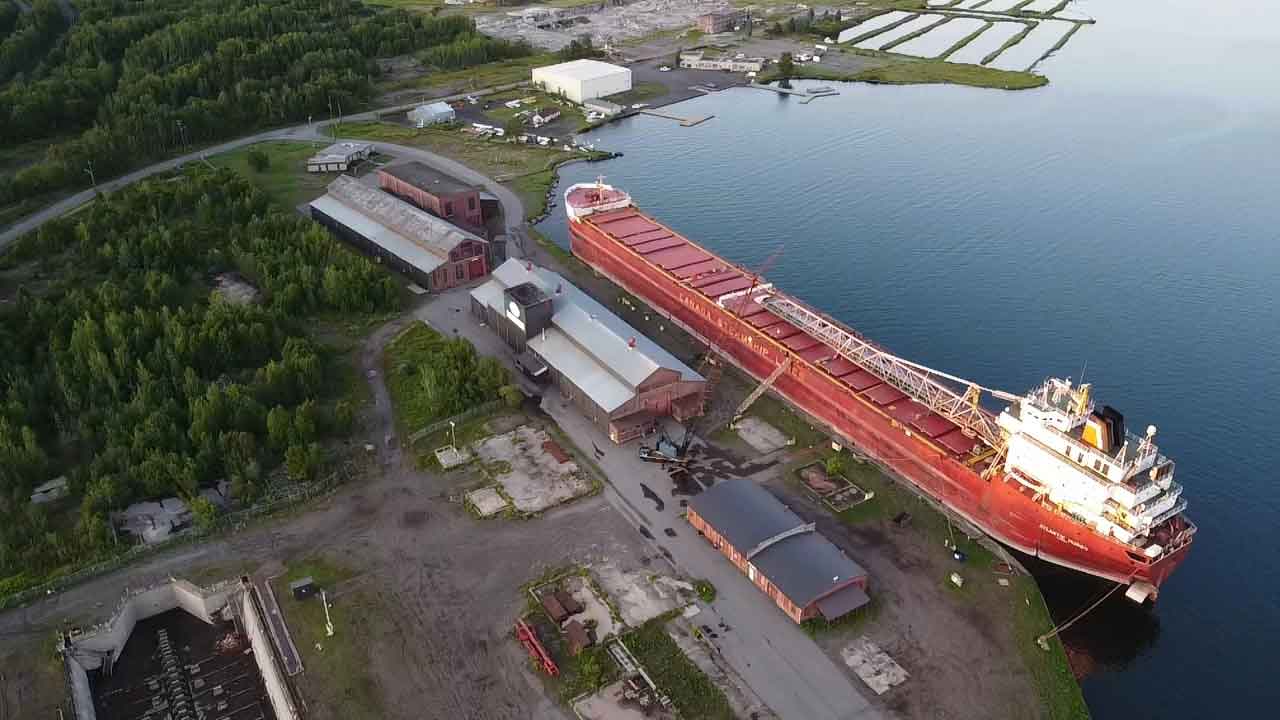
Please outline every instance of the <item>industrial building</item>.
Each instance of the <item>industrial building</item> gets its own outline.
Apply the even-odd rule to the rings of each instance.
[[[547,92],[561,96],[580,104],[587,100],[613,95],[632,90],[632,74],[630,69],[592,59],[581,59],[573,61],[532,69],[532,83]]]
[[[307,171],[312,173],[325,172],[344,172],[360,162],[369,158],[374,152],[374,145],[370,143],[362,143],[342,142],[331,145],[310,158],[307,162]]]
[[[679,66],[688,69],[729,71],[730,72],[759,72],[764,69],[767,61],[761,57],[739,58],[727,56],[707,57],[703,50],[694,50],[679,53]]]
[[[483,277],[490,270],[489,242],[482,237],[458,227],[390,194],[345,175],[337,178],[328,187],[328,193],[310,204],[311,217],[348,242],[377,257],[431,292],[438,292]]]
[[[420,105],[405,113],[411,125],[418,128],[422,128],[432,125],[453,122],[456,118],[455,110],[448,103],[441,101]]]
[[[734,479],[720,482],[689,500],[687,520],[797,623],[820,616],[833,621],[869,603],[866,571],[787,507],[766,489],[750,479]]]
[[[388,166],[378,170],[379,187],[438,217],[460,226],[477,235],[484,236],[485,215],[483,206],[482,189],[419,162],[410,162]]]
[[[670,416],[682,421],[701,414],[707,383],[699,374],[554,272],[512,259],[495,269],[490,280],[471,292],[473,314],[494,329],[517,354],[517,363],[528,376],[552,383],[618,445],[653,431],[661,417]]]
[[[731,10],[727,9],[703,14],[697,18],[697,28],[704,33],[711,34],[731,31],[745,24],[750,18],[749,12],[745,10]]]

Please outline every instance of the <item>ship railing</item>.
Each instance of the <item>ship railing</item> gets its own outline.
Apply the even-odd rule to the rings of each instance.
[[[755,298],[759,304],[803,331],[824,342],[838,354],[875,375],[935,412],[975,435],[990,447],[1000,447],[1003,441],[996,420],[978,406],[977,398],[956,391],[941,380],[910,362],[882,350],[813,311],[785,298],[770,293]]]

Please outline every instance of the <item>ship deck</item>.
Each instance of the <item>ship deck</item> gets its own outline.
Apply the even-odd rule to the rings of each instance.
[[[949,420],[931,411],[879,377],[839,354],[823,342],[763,307],[748,294],[740,294],[722,301],[723,308],[783,345],[799,358],[839,381],[850,393],[860,395],[890,417],[926,437],[937,447],[959,460],[971,457],[980,443]],[[701,247],[634,208],[625,208],[588,215],[583,221],[621,245],[633,251],[649,264],[714,302],[720,302],[724,296],[749,290],[764,280]],[[825,318],[861,338],[856,331],[819,312]],[[797,299],[773,289],[772,292],[809,307]]]

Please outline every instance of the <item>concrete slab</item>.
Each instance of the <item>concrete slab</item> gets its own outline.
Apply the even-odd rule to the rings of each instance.
[[[762,454],[767,454],[788,446],[791,442],[783,433],[764,421],[756,417],[751,416],[742,419],[736,425],[736,431],[743,440],[754,449]]]
[[[845,663],[878,695],[882,695],[891,688],[905,682],[909,674],[887,654],[867,638],[863,637],[841,651],[841,655]]]
[[[466,499],[476,510],[481,517],[490,517],[500,513],[509,508],[510,504],[498,491],[496,487],[491,486],[472,491],[466,495]]]
[[[473,448],[478,457],[486,463],[507,468],[495,478],[517,509],[527,513],[536,513],[589,492],[592,485],[575,462],[562,463],[544,449],[543,444],[550,439],[546,431],[523,425],[509,432],[487,438],[476,443]]]
[[[583,605],[583,611],[571,617],[587,626],[590,621],[595,621],[595,636],[597,644],[604,642],[607,638],[617,635],[620,629],[605,601],[597,595],[590,582],[584,577],[576,575],[564,580],[564,589]]]
[[[602,589],[612,598],[624,622],[630,627],[638,627],[649,620],[691,602],[696,594],[691,584],[662,575],[654,576],[641,572],[624,572],[609,564],[601,564],[592,568]]]
[[[452,446],[447,446],[435,450],[435,457],[442,468],[447,470],[464,464],[471,459],[471,455],[465,449],[461,450]]]

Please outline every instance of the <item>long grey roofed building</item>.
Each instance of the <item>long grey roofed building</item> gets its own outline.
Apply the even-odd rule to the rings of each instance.
[[[720,482],[689,500],[689,521],[770,595],[797,621],[819,614],[833,619],[870,602],[866,592],[867,573],[862,567],[760,485],[750,479],[735,479]],[[776,592],[785,597],[786,603],[777,597]]]
[[[674,403],[699,401],[706,380],[688,365],[641,334],[636,329],[555,272],[517,260],[508,260],[493,271],[490,280],[471,292],[474,306],[487,310],[486,318],[496,324],[512,322],[511,302],[528,307],[550,303],[550,311],[545,322],[530,318],[528,327],[522,318],[518,330],[513,326],[501,331],[517,352],[531,351],[556,373],[558,381],[591,399],[591,410],[598,409],[605,417],[596,417],[597,422],[616,421],[631,414],[646,412],[662,414]],[[645,393],[662,395],[656,399],[646,396],[648,403],[639,400]],[[614,442],[624,442],[610,429]]]
[[[377,188],[365,184],[350,176],[341,175],[328,185],[327,194],[310,203],[312,217],[340,233],[350,241],[360,243],[395,262],[399,269],[434,290],[484,274],[488,270],[482,264],[472,273],[477,258],[483,255],[488,241]],[[468,272],[451,272],[445,263],[463,266]]]

